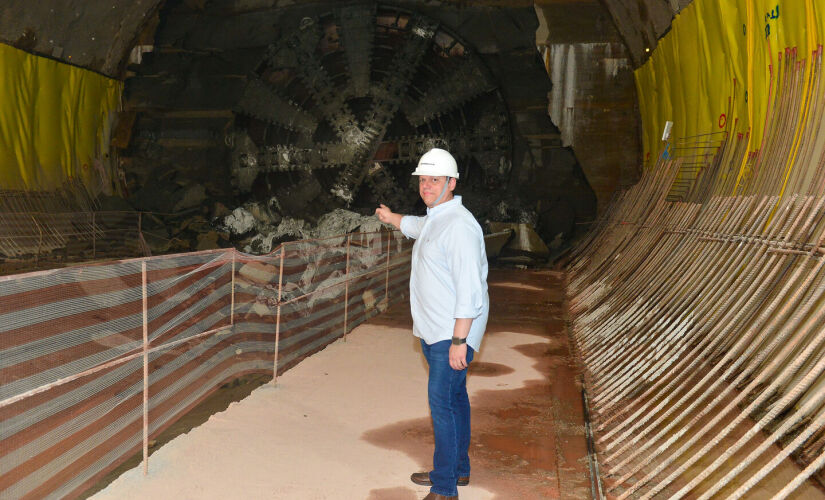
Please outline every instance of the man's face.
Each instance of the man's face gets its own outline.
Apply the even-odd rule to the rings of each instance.
[[[441,200],[439,204],[452,199],[452,193],[455,188],[456,183],[454,178],[443,176],[425,176],[419,176],[419,193],[421,198],[428,207],[432,208],[444,188],[445,183],[448,183],[447,192]]]

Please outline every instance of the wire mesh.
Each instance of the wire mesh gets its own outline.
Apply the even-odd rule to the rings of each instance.
[[[596,445],[609,494],[619,498],[722,498],[823,497],[822,491],[806,480],[822,467],[825,426],[825,338],[822,327],[825,310],[825,196],[825,129],[821,126],[824,97],[810,90],[818,88],[821,50],[814,54],[815,69],[806,83],[804,66],[791,61],[780,69],[774,105],[761,152],[748,154],[744,136],[726,140],[700,175],[679,186],[679,197],[674,197],[674,181],[683,179],[685,158],[663,158],[636,185],[618,197],[595,233],[571,253],[569,293],[573,336],[584,363],[595,428]]]
[[[131,456],[226,381],[248,373],[280,374],[406,295],[412,243],[396,232],[377,232],[291,242],[264,256],[245,255],[233,250],[219,250],[113,262],[0,277],[0,497],[75,497]]]

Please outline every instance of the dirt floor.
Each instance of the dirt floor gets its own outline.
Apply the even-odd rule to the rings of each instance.
[[[164,498],[325,499],[387,499],[410,500],[424,497],[428,489],[409,482],[410,472],[430,469],[433,440],[426,399],[426,363],[410,330],[409,304],[400,304],[355,329],[345,341],[340,340],[291,369],[273,385],[260,386],[246,398],[209,417],[206,422],[156,449],[149,459],[149,476],[143,477],[141,467],[128,470],[92,499]],[[480,499],[590,498],[580,387],[565,328],[563,274],[550,271],[506,271],[490,273],[491,316],[480,353],[471,365],[468,383],[473,413],[472,472],[470,485],[459,489],[461,498]]]

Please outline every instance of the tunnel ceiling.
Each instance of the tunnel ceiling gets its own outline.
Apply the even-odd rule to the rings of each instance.
[[[163,0],[69,0],[62,2],[33,3],[25,0],[5,0],[0,15],[0,41],[25,50],[61,60],[117,78],[122,77],[130,51],[152,27]],[[394,2],[412,4],[427,9],[447,5],[459,8],[471,6],[510,7],[545,7],[569,6],[557,12],[559,26],[581,25],[580,10],[591,4],[602,4],[607,8],[636,65],[641,64],[646,58],[645,48],[654,49],[658,38],[668,31],[673,16],[689,4],[690,0],[476,0],[423,0],[416,2]],[[289,7],[313,2],[304,0],[187,0],[183,2],[194,10],[210,8],[221,5],[229,9],[250,10]],[[571,38],[577,34],[571,30]]]
[[[134,45],[139,42],[141,34],[152,26],[160,0],[87,0],[74,0],[58,2],[30,2],[19,0],[4,0],[0,15],[0,41],[27,51],[53,58],[102,73],[115,78],[122,78],[129,55]]]

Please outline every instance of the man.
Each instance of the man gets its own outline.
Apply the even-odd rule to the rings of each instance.
[[[414,334],[421,339],[421,346],[429,366],[428,395],[435,440],[432,471],[412,474],[411,479],[415,484],[430,485],[431,489],[425,500],[458,499],[457,485],[468,485],[470,472],[468,451],[470,439],[470,407],[466,387],[467,368],[479,346],[486,327],[489,309],[486,255],[482,231],[472,214],[462,205],[461,196],[453,195],[459,176],[455,159],[446,150],[434,148],[422,156],[413,175],[419,176],[419,193],[427,208],[427,216],[419,217],[396,214],[383,204],[375,210],[379,219],[398,228],[408,237],[416,239],[412,253],[410,284],[410,300]]]

